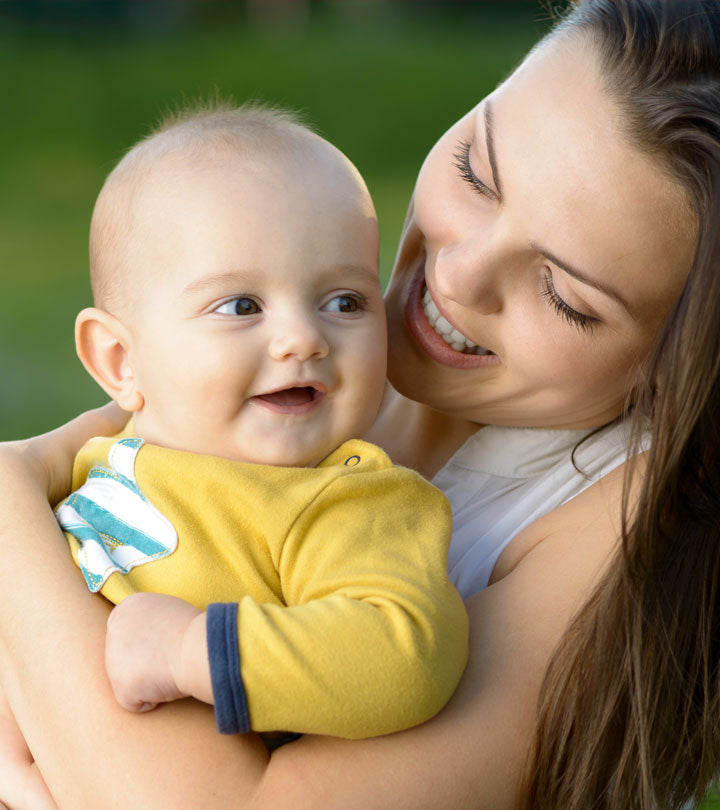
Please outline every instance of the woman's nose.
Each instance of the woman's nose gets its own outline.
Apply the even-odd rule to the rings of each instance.
[[[269,353],[273,360],[281,360],[294,358],[304,362],[311,359],[321,359],[327,356],[329,351],[329,345],[318,325],[309,320],[298,317],[288,318],[277,324],[275,333],[270,340]]]
[[[501,257],[494,251],[480,247],[475,240],[468,240],[441,247],[436,255],[434,271],[434,287],[441,296],[465,307],[470,307],[484,314],[491,314],[502,309],[503,294],[502,290],[503,280]]]

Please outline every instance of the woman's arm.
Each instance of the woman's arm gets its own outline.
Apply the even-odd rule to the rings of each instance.
[[[70,558],[32,467],[0,454],[0,544],[4,560],[0,570],[0,678],[42,772],[62,810],[127,808],[270,808],[410,809],[510,807],[531,739],[537,695],[550,653],[612,550],[619,489],[611,480],[600,483],[525,533],[526,551],[504,578],[470,600],[471,659],[460,688],[447,708],[432,721],[409,731],[361,742],[308,737],[278,750],[269,762],[254,738],[217,735],[210,708],[187,700],[165,706],[148,715],[131,715],[116,706],[105,677],[102,656],[107,609],[101,601],[90,597]]]
[[[15,473],[30,476],[35,487],[45,492],[48,502],[55,504],[71,490],[72,469],[75,456],[84,443],[93,436],[104,435],[114,435],[124,429],[130,415],[111,402],[103,406],[86,412],[57,429],[31,439],[0,444],[0,462],[6,470],[0,469],[0,476],[11,476]]]
[[[240,740],[216,734],[211,708],[187,700],[144,717],[133,716],[115,705],[105,676],[103,659],[105,627],[110,605],[89,594],[72,560],[48,502],[67,493],[72,456],[90,435],[120,430],[125,419],[110,411],[86,415],[52,434],[0,447],[0,614],[0,681],[37,763],[61,809],[106,808],[193,808],[209,806],[234,806],[235,800],[246,802],[268,756],[258,740]]]

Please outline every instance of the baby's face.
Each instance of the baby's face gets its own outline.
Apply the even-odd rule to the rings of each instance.
[[[377,270],[377,227],[371,203],[335,154],[320,152],[309,160],[249,161],[226,152],[210,165],[170,167],[153,173],[137,207],[136,255],[141,263],[140,302],[129,326],[132,339],[129,359],[144,405],[135,415],[136,434],[155,444],[243,461],[286,466],[314,466],[346,439],[363,435],[375,418],[383,393],[386,365],[386,324]]]

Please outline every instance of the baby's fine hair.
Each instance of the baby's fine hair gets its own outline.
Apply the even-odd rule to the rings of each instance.
[[[90,280],[95,305],[118,315],[126,299],[127,251],[125,247],[133,226],[133,204],[138,192],[152,170],[162,159],[173,154],[184,154],[199,165],[206,159],[226,150],[252,156],[267,156],[280,149],[285,154],[301,156],[309,143],[321,141],[298,113],[251,101],[240,106],[217,100],[211,102],[197,102],[169,111],[149,133],[130,148],[107,177],[96,202],[91,223],[89,241]]]

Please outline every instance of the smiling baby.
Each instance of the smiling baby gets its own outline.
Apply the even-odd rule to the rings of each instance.
[[[72,493],[56,511],[89,588],[117,604],[109,619],[106,664],[116,697],[125,708],[138,712],[187,695],[214,704],[218,729],[226,733],[288,731],[358,738],[393,732],[428,720],[450,699],[468,655],[465,608],[445,573],[451,513],[443,495],[412,470],[395,466],[383,451],[361,439],[376,418],[385,385],[386,327],[377,267],[378,239],[374,208],[362,178],[345,156],[286,112],[248,106],[193,110],[176,116],[130,150],[108,177],[95,206],[90,237],[91,277],[95,306],[81,311],[76,322],[77,352],[90,374],[133,418],[125,435],[91,440],[76,458]]]

